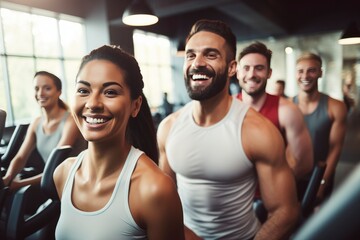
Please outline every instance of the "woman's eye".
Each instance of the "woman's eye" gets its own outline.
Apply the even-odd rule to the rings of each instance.
[[[105,93],[106,96],[110,96],[110,97],[118,95],[118,92],[114,90],[106,90]]]

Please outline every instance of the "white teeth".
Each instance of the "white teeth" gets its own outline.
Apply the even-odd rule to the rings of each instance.
[[[103,123],[107,120],[100,118],[96,118],[86,117],[86,121],[89,123],[94,124]]]
[[[310,81],[301,81],[302,84],[306,85],[310,84]]]
[[[191,77],[195,80],[202,79],[206,80],[210,78],[209,77],[205,75],[199,74],[195,74]]]

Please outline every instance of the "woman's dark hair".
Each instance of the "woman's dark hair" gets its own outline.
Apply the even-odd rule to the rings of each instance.
[[[52,79],[55,86],[58,91],[62,91],[62,83],[60,79],[55,75],[49,72],[45,71],[39,71],[35,73],[34,78],[39,75],[46,76]],[[60,108],[62,108],[66,110],[68,110],[68,106],[66,105],[64,101],[59,98],[58,100],[58,104]]]
[[[93,60],[106,60],[111,62],[117,66],[123,71],[125,72],[125,82],[129,88],[131,97],[134,100],[141,96],[142,96],[142,102],[139,113],[136,117],[130,117],[127,128],[126,137],[133,146],[142,150],[156,163],[158,162],[159,153],[157,145],[156,132],[151,113],[147,100],[142,90],[144,86],[142,75],[138,64],[135,58],[118,47],[114,46],[105,45],[93,50],[87,55],[83,57],[78,74],[87,63]]]
[[[227,60],[229,62],[235,59],[236,51],[236,37],[229,26],[223,22],[218,20],[214,20],[202,19],[196,22],[192,27],[187,37],[186,42],[188,42],[191,37],[195,34],[199,32],[204,31],[211,32],[220,36],[225,39],[226,42],[229,48],[229,56]]]

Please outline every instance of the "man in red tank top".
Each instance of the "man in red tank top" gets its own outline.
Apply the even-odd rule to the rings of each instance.
[[[310,135],[305,123],[303,116],[300,110],[295,104],[283,97],[276,96],[266,93],[266,88],[267,80],[271,77],[272,71],[270,67],[272,52],[262,43],[256,42],[243,49],[238,58],[237,77],[239,81],[242,91],[237,97],[244,102],[251,106],[275,124],[282,134],[287,145],[286,152],[286,158],[290,167],[293,171],[296,179],[301,179],[311,172],[313,165],[313,152]]]

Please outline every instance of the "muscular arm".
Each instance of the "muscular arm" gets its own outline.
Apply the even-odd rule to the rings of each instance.
[[[286,99],[280,98],[279,119],[281,127],[283,128],[286,136],[287,145],[286,148],[286,158],[290,167],[293,171],[297,179],[300,179],[308,174],[312,170],[313,166],[313,149],[310,135],[305,123],[303,116],[299,108],[294,104]]]
[[[294,176],[285,159],[285,148],[283,140],[279,132],[268,120],[253,111],[249,110],[245,119],[243,127],[243,143],[245,152],[254,164],[258,175],[259,185],[263,202],[268,212],[268,218],[256,235],[255,239],[284,239],[288,238],[297,222],[299,214],[299,205],[297,201],[295,182]]]
[[[331,176],[333,176],[340,156],[345,136],[346,128],[346,118],[347,114],[345,104],[337,100],[329,98],[329,108],[330,116],[333,120],[332,125],[330,130],[329,145],[329,152],[326,161],[326,167],[325,172],[323,178],[325,181],[325,185],[321,185],[318,192],[318,197],[322,199],[323,192],[326,185],[327,180],[330,180]]]

